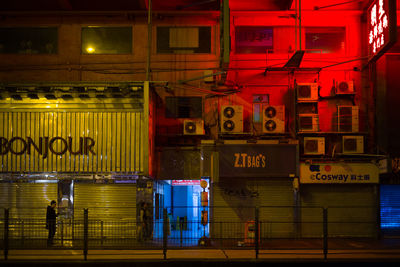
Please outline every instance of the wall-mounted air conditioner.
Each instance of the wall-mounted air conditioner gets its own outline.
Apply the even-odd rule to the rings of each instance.
[[[335,94],[338,95],[355,94],[354,83],[353,81],[337,81],[336,83],[335,90]]]
[[[359,130],[359,107],[357,106],[338,106],[338,131],[341,132],[358,132]]]
[[[183,127],[184,135],[203,135],[204,133],[204,121],[200,119],[185,119],[183,122]]]
[[[279,106],[263,105],[262,113],[263,119],[263,133],[284,133],[285,131],[285,106],[281,105]]]
[[[235,105],[229,105],[225,106],[221,106],[220,117],[220,124],[221,132],[224,133],[238,133],[243,132],[243,106]]]
[[[325,137],[304,137],[304,154],[307,155],[324,155],[325,153]]]
[[[364,137],[362,136],[342,136],[342,150],[343,154],[360,154],[364,153]]]
[[[297,101],[300,102],[313,102],[318,101],[318,84],[316,83],[299,83],[296,85],[297,95]]]
[[[299,114],[298,126],[299,132],[318,132],[319,130],[319,119],[318,114]]]

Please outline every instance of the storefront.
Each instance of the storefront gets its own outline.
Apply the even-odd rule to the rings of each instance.
[[[0,121],[0,198],[0,207],[10,208],[11,216],[15,218],[27,218],[44,219],[46,207],[51,200],[57,200],[61,219],[82,219],[84,208],[89,208],[89,218],[102,220],[119,219],[135,219],[138,199],[144,194],[137,194],[137,181],[149,178],[151,155],[149,144],[149,114],[143,110],[148,108],[149,98],[143,96],[149,93],[147,84],[139,83],[129,88],[136,94],[130,98],[96,98],[96,92],[86,98],[59,99],[49,100],[43,98],[35,99],[24,98],[19,102],[8,99],[1,100]],[[93,87],[92,90],[101,90],[104,96],[104,87]]]
[[[379,229],[378,211],[379,203],[378,198],[379,168],[375,165],[371,163],[314,163],[312,164],[300,163],[300,181],[301,217],[301,235],[304,237],[318,237],[322,236],[323,226],[322,227],[323,216],[322,209],[327,207],[328,215],[328,235],[332,237],[376,237]]]
[[[200,150],[194,147],[171,148],[165,147],[159,152],[160,163],[154,190],[155,224],[154,235],[157,237],[162,237],[162,229],[163,211],[166,210],[169,223],[169,238],[179,240],[181,236],[190,237],[190,241],[186,240],[184,242],[193,242],[190,244],[196,244],[204,236],[209,236],[208,214],[209,208],[209,177],[201,177],[200,172],[201,159]]]
[[[263,238],[284,237],[292,237],[295,231],[294,223],[296,215],[295,197],[293,187],[293,180],[298,174],[298,148],[296,144],[261,144],[247,144],[243,142],[230,143],[226,141],[224,145],[217,145],[215,150],[218,155],[218,164],[214,164],[218,171],[218,177],[212,177],[212,219],[216,228],[212,230],[214,235],[227,237],[237,234],[228,227],[218,229],[217,225],[221,224],[227,226],[231,223],[239,225],[254,220],[255,216],[255,208],[259,206],[259,219],[262,224]],[[243,232],[244,228],[239,227],[238,231]]]

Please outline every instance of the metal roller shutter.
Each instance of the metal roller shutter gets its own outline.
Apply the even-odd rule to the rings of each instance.
[[[75,220],[79,220],[83,219],[83,208],[89,208],[89,219],[92,220],[108,221],[131,220],[136,220],[136,184],[92,184],[76,183],[74,187],[74,216]]]
[[[328,235],[331,237],[375,237],[378,229],[377,220],[377,200],[376,191],[373,185],[338,185],[334,184],[326,185],[307,185],[303,184],[300,188],[301,202],[301,219],[302,223],[301,232],[303,237],[321,237],[323,233],[322,230],[322,208],[327,206],[328,212]]]
[[[244,236],[244,223],[248,221],[254,221],[255,215],[255,206],[260,207],[259,214],[260,221],[262,225],[261,233],[263,238],[284,237],[292,236],[293,230],[293,192],[291,179],[287,178],[268,178],[267,180],[251,179],[236,181],[232,180],[228,181],[223,181],[213,186],[212,190],[213,202],[212,220],[216,222],[215,226],[214,233],[218,235],[221,234],[225,237],[232,235]],[[222,228],[218,225],[225,222],[233,226],[238,229]],[[235,238],[235,236],[230,237]]]
[[[400,185],[380,185],[380,208],[381,224],[381,228],[385,236],[396,236],[396,237],[400,236]]]
[[[10,209],[10,218],[14,219],[31,220],[41,220],[45,221],[46,215],[46,210],[51,200],[57,200],[57,183],[0,183],[0,207]],[[2,212],[2,217],[4,216],[4,212]]]

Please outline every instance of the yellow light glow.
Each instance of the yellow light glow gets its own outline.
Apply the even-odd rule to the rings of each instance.
[[[92,47],[87,47],[87,49],[86,49],[88,53],[94,53],[95,51],[96,50]]]

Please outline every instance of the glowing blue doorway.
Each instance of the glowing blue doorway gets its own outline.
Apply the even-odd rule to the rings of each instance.
[[[209,237],[209,192],[208,179],[202,179],[203,187],[206,181],[208,185],[203,189],[200,184],[200,180],[171,180],[167,181],[163,188],[162,197],[156,191],[155,201],[156,205],[155,209],[155,220],[153,237],[159,239],[163,237],[163,223],[164,219],[161,210],[166,210],[167,214],[168,236],[168,245],[191,246],[198,245],[202,237]]]

